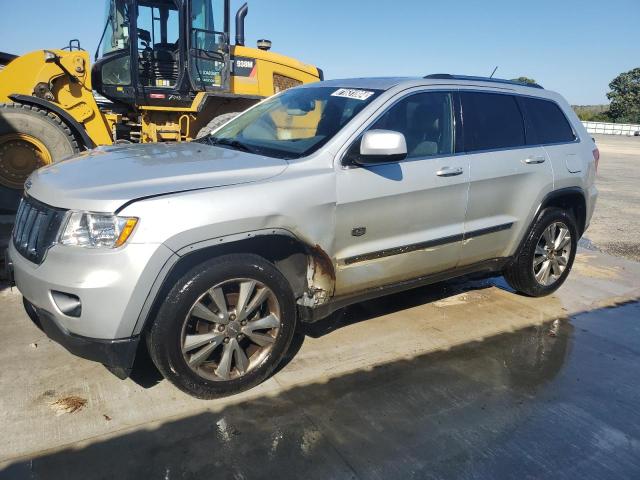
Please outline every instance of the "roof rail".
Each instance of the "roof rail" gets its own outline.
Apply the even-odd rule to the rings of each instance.
[[[495,83],[508,84],[543,89],[543,87],[536,83],[528,83],[511,80],[495,78],[476,76],[458,75],[446,74],[441,73],[439,74],[431,74],[424,77],[426,79],[458,80],[478,81]]]

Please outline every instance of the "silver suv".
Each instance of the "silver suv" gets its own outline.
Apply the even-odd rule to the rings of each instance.
[[[578,241],[590,222],[597,194],[594,184],[599,153],[595,145],[566,101],[559,95],[539,87],[483,78],[436,75],[418,79],[385,78],[330,81],[296,88],[267,99],[197,142],[100,148],[35,172],[28,180],[8,252],[28,314],[52,338],[77,355],[103,363],[122,378],[129,374],[139,347],[145,346],[161,374],[194,397],[209,398],[240,392],[264,381],[283,360],[299,322],[313,322],[353,302],[476,272],[502,273],[515,290],[529,296],[549,295],[564,282],[572,266]]]

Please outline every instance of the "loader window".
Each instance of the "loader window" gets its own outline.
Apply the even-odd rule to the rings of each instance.
[[[223,127],[207,140],[213,143],[242,145],[246,149],[258,153],[291,159],[298,158],[311,154],[327,142],[381,93],[379,90],[361,89],[349,89],[330,87],[307,87],[290,89],[263,102]]]
[[[140,83],[147,87],[172,87],[176,85],[179,73],[179,13],[173,1],[163,1],[155,0],[147,2],[139,2],[137,21],[138,66]]]
[[[129,12],[129,8],[126,0],[111,0],[107,5],[103,45],[103,56],[116,51],[123,50],[129,47],[129,27],[130,23]]]
[[[191,8],[192,20],[192,28],[210,31],[215,31],[222,32],[224,27],[224,2],[219,0],[193,0]]]
[[[191,9],[191,31],[190,72],[198,90],[215,90],[223,86],[223,76],[225,67],[224,56],[228,41],[223,33],[224,27],[224,2],[220,0],[192,0]]]

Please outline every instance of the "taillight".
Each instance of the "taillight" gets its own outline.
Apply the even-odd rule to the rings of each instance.
[[[600,155],[599,149],[597,148],[595,148],[592,153],[593,153],[594,160],[595,162],[595,167],[597,173],[599,163]]]

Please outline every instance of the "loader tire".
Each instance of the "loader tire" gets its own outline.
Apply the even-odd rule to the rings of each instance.
[[[218,128],[231,120],[240,114],[240,112],[231,112],[214,117],[207,125],[200,130],[197,136],[197,139],[204,137],[210,134]]]
[[[34,106],[12,103],[0,104],[0,185],[13,189],[21,190],[26,180],[31,173],[38,168],[56,162],[79,152],[80,148],[77,141],[69,127],[58,117],[52,113]]]

